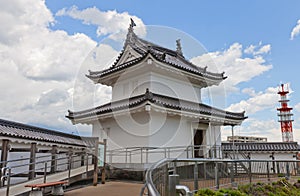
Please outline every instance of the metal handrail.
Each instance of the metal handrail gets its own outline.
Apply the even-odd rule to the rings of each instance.
[[[55,161],[66,159],[66,162],[59,164],[54,165],[57,167],[57,166],[66,165],[67,167],[67,169],[62,170],[64,171],[72,169],[67,166],[69,166],[74,163],[83,161],[81,159],[79,160],[74,159],[74,157],[78,157],[82,158],[82,154],[74,154],[76,155],[71,155],[69,156],[56,158],[54,159],[44,160],[26,163],[25,164],[8,166],[2,167],[1,170],[2,175],[0,180],[2,180],[0,182],[5,182],[3,181],[11,177],[15,177],[21,174],[28,173],[40,170],[44,170],[44,175],[46,175],[48,173],[46,172],[48,168],[52,168],[52,166],[47,166],[47,162],[48,163],[54,160]],[[39,164],[44,164],[44,167],[41,167],[33,169],[28,169],[28,170],[15,173],[10,172],[14,169],[32,165],[37,165]],[[23,161],[28,161],[31,159],[29,158],[23,158],[19,159],[16,159],[8,161],[7,162],[7,163],[11,163]],[[88,156],[84,156],[84,163],[87,164],[91,157],[89,157],[93,154],[85,154]],[[50,156],[38,156],[40,157],[36,157],[36,159],[39,158],[43,158],[48,157]],[[10,184],[8,184],[7,187],[8,190],[10,185]],[[10,171],[8,175],[7,171],[10,170]]]
[[[154,170],[155,169],[161,166],[173,161],[175,159],[171,159],[165,158],[167,159],[162,159],[162,160],[154,164],[148,169],[146,173],[145,178],[146,183],[145,184],[148,190],[148,194],[151,196],[160,196],[160,194],[156,188],[153,182],[152,177],[152,173]],[[142,193],[144,192],[143,190]]]
[[[171,159],[167,158],[159,161],[151,165],[149,169],[147,171],[145,177],[145,184],[141,190],[140,196],[141,195],[142,196],[146,188],[148,191],[148,195],[156,196],[160,196],[161,194],[156,188],[155,184],[153,180],[154,171],[164,166],[173,162],[174,162],[175,166],[178,162],[198,164],[205,163],[213,163],[218,164],[225,163],[233,165],[233,163],[248,164],[249,168],[248,173],[249,182],[251,183],[252,180],[251,165],[255,163],[266,163],[268,180],[270,180],[270,173],[269,164],[275,163],[284,163],[286,167],[285,169],[286,177],[288,178],[290,174],[290,170],[289,169],[290,165],[286,163],[290,163],[293,164],[297,163],[297,166],[300,162],[300,160],[263,160],[265,159],[253,160],[246,159],[244,160],[238,159],[234,160],[230,159],[205,159],[201,158],[185,159]],[[196,176],[197,180],[196,182],[198,183],[198,173]],[[231,183],[233,183],[235,179],[231,179]],[[232,170],[232,168],[230,168],[230,172],[234,172]],[[219,188],[219,183],[218,185],[214,188]],[[229,177],[234,178],[234,175]],[[260,174],[264,174],[263,172],[261,173],[257,173]],[[218,172],[218,170],[215,170],[215,172]],[[219,175],[216,173],[217,177]],[[297,174],[299,175],[298,171]],[[164,175],[168,175],[168,172],[167,174]],[[298,168],[298,166],[295,167]],[[167,187],[167,185],[164,186]]]

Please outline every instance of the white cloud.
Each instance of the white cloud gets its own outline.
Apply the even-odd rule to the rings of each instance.
[[[227,109],[231,111],[246,111],[247,115],[256,113],[256,112],[267,109],[272,109],[276,108],[276,104],[278,104],[278,100],[279,98],[277,93],[278,91],[278,87],[268,87],[264,92],[260,92],[256,93],[255,91],[251,91],[251,96],[248,100],[243,100],[238,103],[230,105]],[[248,89],[244,89],[243,92],[245,93],[249,91]]]
[[[260,48],[255,54],[256,55],[260,54],[264,54],[270,52],[271,48],[271,45],[269,44],[267,45],[265,45]]]
[[[296,111],[300,112],[300,103],[299,103],[294,106],[294,107]]]
[[[256,96],[256,93],[254,88],[244,88],[243,90],[242,88],[242,93],[248,94],[248,95],[252,97]]]
[[[244,50],[245,53],[248,54],[252,54],[256,56],[258,55],[262,55],[270,52],[271,50],[271,46],[270,44],[264,45],[262,45],[261,41],[258,46],[252,45],[251,45]]]
[[[292,41],[298,34],[299,36],[300,30],[300,18],[297,22],[297,25],[293,28],[291,33],[290,38]]]
[[[11,1],[9,6],[6,4],[0,8],[1,18],[1,24],[5,24],[5,28],[1,28],[0,33],[0,41],[1,59],[8,59],[17,66],[19,71],[26,77],[37,80],[71,80],[74,76],[80,64],[91,49],[95,47],[96,43],[84,34],[69,35],[63,31],[53,31],[49,29],[49,25],[55,22],[51,12],[46,6],[44,1],[38,1],[32,0],[27,2],[19,1]]]
[[[276,120],[272,119],[265,120],[261,120],[253,118],[252,118],[245,120],[244,124],[246,124],[246,125],[234,128],[234,135],[247,136],[262,137],[266,137],[269,143],[270,142],[278,142],[282,141],[280,126],[280,125]],[[227,139],[227,136],[232,136],[231,129],[227,127],[224,127],[222,131],[222,139],[223,141]]]
[[[0,30],[0,97],[0,118],[43,126],[67,132],[75,132],[76,127],[71,124],[69,120],[65,118],[68,109],[72,109],[73,97],[73,92],[77,92],[76,97],[92,97],[80,101],[85,105],[89,104],[89,108],[95,102],[107,101],[110,97],[110,88],[99,91],[100,86],[94,89],[95,85],[84,76],[90,68],[94,70],[101,70],[101,66],[107,66],[118,52],[109,46],[103,45],[98,46],[103,50],[96,49],[95,56],[90,62],[94,62],[87,66],[83,62],[87,62],[86,57],[93,54],[96,42],[84,34],[79,33],[72,35],[68,35],[65,31],[57,30],[52,30],[49,28],[55,21],[51,12],[46,6],[44,1],[28,0],[30,1],[10,1],[10,3],[3,3],[0,9],[2,27]],[[90,127],[78,125],[78,129],[81,134],[88,134]],[[81,95],[77,90],[79,83],[83,81],[90,87],[84,89],[85,86],[81,86],[84,90]],[[74,77],[77,83],[74,84]],[[99,101],[99,97],[104,98]]]
[[[251,57],[243,57],[243,49],[242,45],[238,43],[234,43],[227,49],[223,51],[211,52],[205,54],[191,59],[191,61],[197,65],[202,66],[208,66],[208,70],[211,71],[220,72],[225,71],[225,75],[229,77],[224,81],[224,85],[226,89],[226,93],[227,92],[237,91],[237,86],[239,83],[248,81],[257,76],[271,69],[272,65],[267,63],[263,56],[259,55]],[[257,51],[261,54],[264,52],[269,51],[270,46],[263,46]],[[255,50],[254,49],[248,49],[248,51]]]
[[[140,18],[131,15],[127,12],[119,13],[115,10],[106,11],[102,11],[95,7],[87,8],[83,10],[78,10],[77,6],[74,6],[68,9],[65,8],[60,10],[56,13],[56,16],[69,16],[72,18],[82,20],[84,24],[90,24],[98,26],[97,33],[98,36],[109,35],[110,38],[116,40],[124,39],[130,22],[131,17],[137,25],[135,32],[140,36],[145,36],[146,30],[145,26]]]
[[[256,47],[257,46],[251,45],[245,49],[244,52],[247,54],[253,54]]]

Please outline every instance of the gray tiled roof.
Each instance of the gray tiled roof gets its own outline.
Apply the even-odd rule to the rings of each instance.
[[[191,112],[195,114],[199,114],[206,115],[213,117],[220,117],[225,119],[238,120],[243,120],[247,118],[244,114],[244,112],[240,113],[235,113],[226,111],[219,109],[200,103],[193,102],[174,98],[158,94],[152,93],[147,89],[145,94],[114,102],[113,102],[90,109],[76,112],[69,111],[69,115],[65,116],[71,120],[81,119],[89,117],[96,117],[100,115],[135,107],[147,102],[148,101],[153,104],[159,106],[180,111],[184,111]]]
[[[77,146],[89,146],[91,145],[91,141],[87,138],[82,139],[80,136],[65,133],[47,129],[38,127],[10,121],[2,119],[0,119],[0,136],[19,138],[31,140],[41,141],[55,143],[65,144]]]
[[[128,33],[127,38],[125,42],[124,47],[122,51],[119,55],[115,62],[110,68],[100,71],[90,71],[87,77],[91,79],[99,79],[102,77],[110,74],[124,69],[134,65],[142,61],[149,53],[157,60],[177,69],[185,71],[206,78],[218,81],[221,81],[225,79],[224,73],[218,73],[208,72],[206,69],[207,67],[202,68],[193,64],[189,61],[185,59],[183,55],[177,53],[176,51],[165,48],[140,38],[134,33],[132,29]],[[116,66],[121,58],[127,45],[130,45],[135,51],[142,56],[131,61]]]
[[[298,142],[250,142],[248,143],[240,142],[238,143],[234,143],[234,149],[238,151],[250,152],[251,151],[299,151],[300,149],[298,144],[296,143]],[[229,142],[223,142],[222,145],[222,149],[224,152],[227,151],[233,151],[233,143]]]

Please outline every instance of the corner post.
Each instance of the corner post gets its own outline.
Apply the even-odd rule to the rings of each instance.
[[[36,147],[36,143],[31,143],[30,154],[29,172],[28,176],[28,180],[31,180],[35,178],[35,170],[36,154],[37,149]]]
[[[57,146],[55,145],[53,145],[51,151],[51,160],[50,173],[54,173],[56,172],[57,160],[56,161],[57,155]]]
[[[0,178],[6,174],[4,173],[2,173],[2,169],[1,168],[2,168],[6,167],[7,163],[6,163],[7,161],[9,149],[9,140],[5,139],[3,139],[2,142],[1,160],[0,165],[0,174]],[[1,181],[0,183],[0,187],[1,187],[5,184],[2,183],[5,183]]]
[[[98,149],[99,139],[97,138],[95,142],[95,147],[94,156],[92,157],[94,157],[93,161],[94,159],[93,163],[94,161],[94,166],[93,181],[93,186],[97,186],[98,182],[98,153],[99,155]]]

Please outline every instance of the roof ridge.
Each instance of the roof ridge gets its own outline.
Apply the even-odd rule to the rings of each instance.
[[[193,101],[181,99],[155,93],[152,92],[147,88],[145,93],[132,97],[105,104],[86,110],[75,112],[68,111],[69,113],[66,117],[70,119],[75,119],[76,117],[81,118],[93,115],[92,116],[118,110],[126,107],[130,108],[136,106],[145,102],[145,101],[149,101],[152,103],[168,108],[194,112],[209,115],[227,118],[237,119],[242,120],[248,118],[244,116],[244,112],[242,113],[227,112],[227,111],[210,106],[203,103],[193,102]],[[180,102],[187,103],[191,105],[190,107],[185,107],[188,105],[180,104]],[[175,105],[172,101],[176,100]],[[117,105],[122,103],[123,102],[125,103],[122,105]]]
[[[16,128],[30,130],[28,131],[41,132],[46,134],[55,133],[53,134],[58,135],[62,136],[62,135],[77,139],[81,139],[81,137],[77,135],[69,134],[64,132],[56,131],[58,130],[53,130],[45,128],[39,127],[32,125],[28,125],[23,123],[11,121],[3,119],[0,119],[0,125],[12,127]]]

